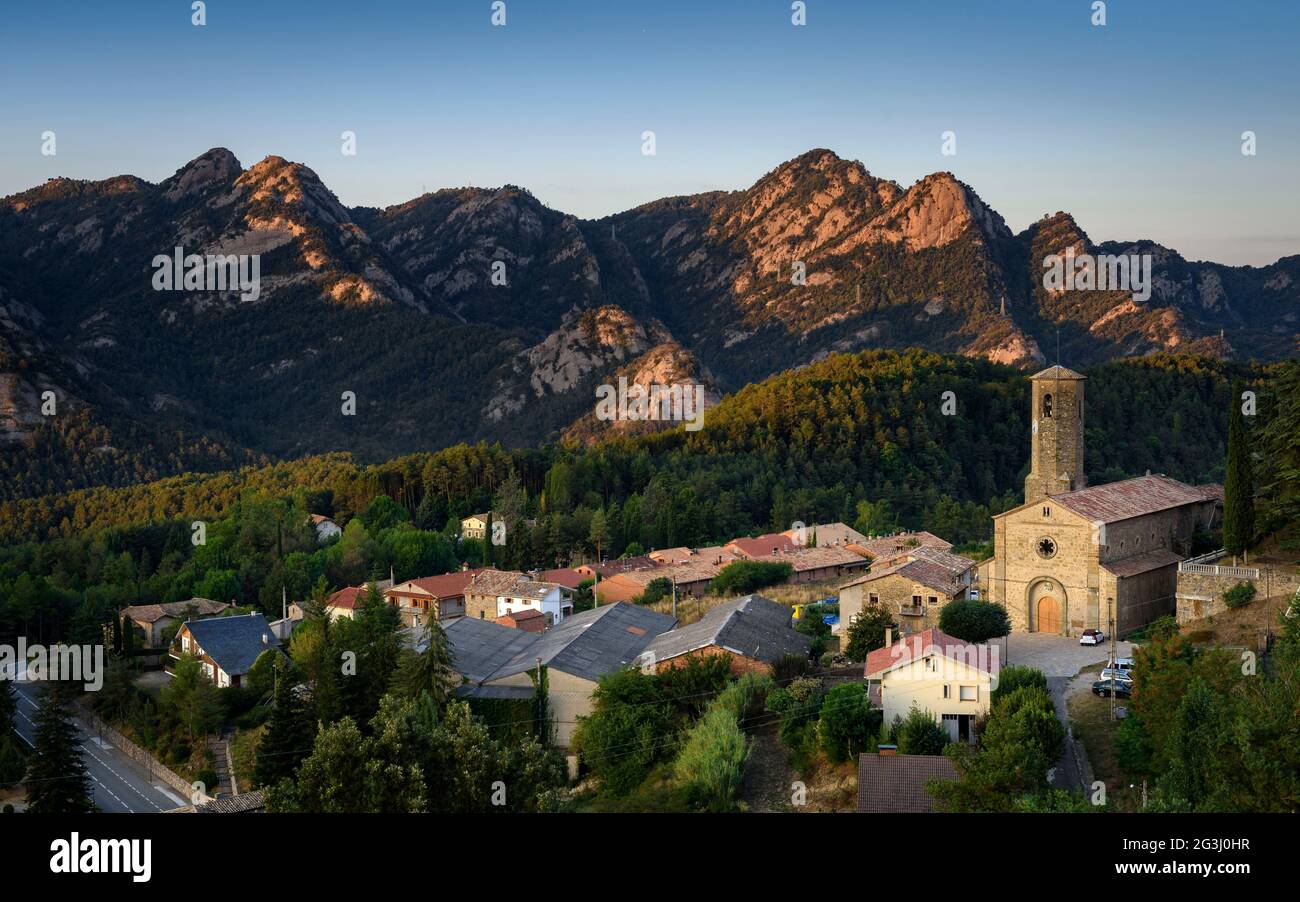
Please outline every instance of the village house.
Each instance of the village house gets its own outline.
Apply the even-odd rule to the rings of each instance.
[[[942,755],[898,755],[896,745],[880,745],[877,754],[863,753],[859,756],[857,813],[894,814],[933,813],[934,799],[926,788],[927,784],[936,781],[954,782],[959,778],[952,761]]]
[[[491,568],[484,568],[475,572],[464,588],[464,612],[468,618],[493,621],[504,611],[498,611],[498,601],[514,587],[517,581],[528,577],[520,571],[504,571]]]
[[[898,558],[903,557],[921,547],[928,547],[943,551],[952,551],[952,544],[933,534],[926,531],[904,532],[882,537],[872,537],[847,543],[848,548],[867,558],[873,566],[885,565]]]
[[[399,608],[404,626],[419,626],[427,622],[431,616],[440,622],[463,616],[465,612],[465,591],[472,579],[484,571],[480,569],[455,571],[450,573],[406,581],[393,586],[384,591],[384,595],[389,604]]]
[[[324,515],[313,514],[308,516],[315,529],[318,543],[322,543],[342,535],[342,530],[334,520]]]
[[[988,711],[992,689],[1001,667],[998,647],[964,642],[935,629],[928,629],[894,642],[888,640],[885,646],[868,654],[864,672],[873,706],[882,708],[885,726],[907,717],[913,707],[929,714],[944,728],[953,743],[974,741],[973,726],[977,718]]]
[[[482,540],[486,539],[492,514],[488,513],[474,514],[461,520],[461,538]]]
[[[713,546],[694,549],[683,547],[677,547],[650,552],[648,556],[663,565],[689,563],[701,563],[709,566],[720,567],[740,558],[738,554],[728,550],[723,546]]]
[[[664,578],[675,585],[678,597],[686,596],[701,597],[707,593],[712,580],[720,568],[701,563],[691,563],[660,566],[652,569],[640,569],[617,574],[602,580],[594,587],[597,598],[603,603],[634,600],[641,597],[652,582]]]
[[[775,555],[792,553],[799,547],[790,536],[782,533],[769,533],[753,538],[736,538],[722,546],[737,557],[752,560],[768,559]]]
[[[582,575],[584,579],[597,579],[601,582],[618,574],[659,567],[660,562],[648,556],[642,555],[588,564],[581,564],[573,568]]]
[[[181,627],[172,645],[170,657],[177,661],[185,652],[197,658],[207,676],[219,687],[241,687],[243,680],[259,657],[266,651],[281,653],[279,643],[270,625],[261,613],[186,621]]]
[[[938,626],[939,615],[944,605],[955,599],[971,597],[977,572],[975,561],[931,546],[916,546],[904,555],[872,567],[871,571],[839,586],[840,619],[834,632],[846,632],[865,606],[881,604],[894,613],[904,634]]]
[[[537,571],[530,574],[537,581],[557,584],[563,587],[571,598],[573,593],[582,583],[590,578],[575,568],[556,568],[552,569]]]
[[[466,683],[457,693],[463,696],[532,697],[539,665],[547,668],[549,712],[555,727],[555,743],[563,748],[569,745],[579,717],[592,713],[592,696],[602,676],[635,664],[647,645],[676,622],[671,617],[631,604],[613,604],[575,614],[542,634],[531,633],[471,617],[458,619],[445,628],[455,667]]]
[[[1025,504],[994,517],[994,557],[980,565],[980,583],[987,587],[989,599],[1006,607],[1014,629],[1076,636],[1086,629],[1115,630],[1120,636],[1175,611],[1178,564],[1192,555],[1198,536],[1205,542],[1220,520],[1223,489],[1217,485],[1192,486],[1163,475],[1148,475],[1099,486],[1086,486],[1084,463],[1084,376],[1056,365],[1032,377],[1031,470],[1025,481]]]
[[[541,611],[533,608],[523,608],[497,617],[495,622],[500,625],[528,632],[539,633],[544,632],[546,625],[546,620]]]
[[[868,541],[868,537],[844,523],[834,522],[822,524],[812,524],[799,529],[792,529],[782,532],[796,543],[809,547],[824,547],[845,546]]]
[[[123,626],[132,629],[144,648],[165,648],[170,638],[166,634],[170,628],[190,619],[220,615],[232,605],[207,599],[195,597],[185,601],[156,604],[128,606],[121,611]]]
[[[813,547],[800,547],[790,552],[772,556],[769,561],[788,563],[794,568],[788,583],[802,583],[819,582],[842,577],[851,572],[864,570],[869,564],[868,560],[844,546],[819,546]]]
[[[643,652],[643,665],[655,671],[684,665],[694,655],[719,655],[728,657],[733,674],[739,675],[749,672],[771,674],[774,662],[789,654],[807,659],[811,645],[810,637],[793,629],[791,625],[792,610],[789,606],[772,601],[759,595],[748,595],[711,608],[699,621],[661,633]]]
[[[332,621],[344,617],[351,619],[367,595],[372,581],[381,594],[394,587],[394,580],[390,579],[370,581],[359,586],[346,587],[331,594],[326,601],[326,611]],[[302,614],[296,615],[291,605],[289,615],[290,620],[302,620]]]
[[[560,584],[537,582],[522,574],[502,589],[496,600],[496,618],[524,609],[534,609],[542,615],[548,628],[573,615],[573,602]]]

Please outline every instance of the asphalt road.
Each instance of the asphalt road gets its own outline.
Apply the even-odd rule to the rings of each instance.
[[[75,720],[82,742],[83,760],[90,777],[94,803],[101,811],[116,813],[156,813],[171,810],[189,803],[178,794],[159,780],[150,780],[145,768],[111,745],[91,734],[79,720]],[[18,733],[29,749],[34,747],[35,718],[38,709],[41,684],[27,680],[21,674],[15,684],[18,703],[15,721]]]

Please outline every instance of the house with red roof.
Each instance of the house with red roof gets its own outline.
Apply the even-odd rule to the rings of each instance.
[[[913,707],[930,714],[947,732],[952,741],[974,741],[973,727],[977,718],[987,712],[1001,666],[1000,648],[995,645],[968,643],[931,628],[888,643],[867,656],[864,672],[873,706],[883,709],[885,725],[892,724],[896,718],[905,719]]]
[[[441,622],[465,615],[465,591],[472,579],[487,568],[472,569],[467,569],[439,575],[408,580],[388,588],[384,593],[388,603],[400,609],[403,623],[408,627],[424,625],[432,618]]]

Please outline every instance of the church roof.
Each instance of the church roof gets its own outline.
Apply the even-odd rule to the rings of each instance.
[[[1204,502],[1214,497],[1211,493],[1163,475],[1147,475],[1117,482],[1094,486],[1066,493],[1051,495],[1047,500],[1058,504],[1092,521],[1108,523],[1157,512],[1191,503]]]
[[[1181,562],[1182,558],[1174,552],[1168,549],[1157,549],[1117,561],[1100,564],[1105,570],[1120,578],[1134,576]]]
[[[1059,365],[1055,365],[1045,369],[1030,378],[1034,380],[1058,380],[1062,379],[1069,380],[1085,380],[1086,377],[1074,371]]]

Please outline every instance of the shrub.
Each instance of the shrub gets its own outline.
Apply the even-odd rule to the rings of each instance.
[[[1048,693],[1048,687],[1046,678],[1042,671],[1022,665],[1014,665],[1002,668],[997,677],[997,684],[990,695],[990,704],[995,706],[1000,698],[1023,687],[1033,687]]]
[[[781,562],[740,560],[732,562],[722,569],[711,581],[711,591],[715,594],[747,594],[768,586],[786,582],[793,573],[792,564]]]
[[[818,737],[821,748],[833,762],[842,762],[874,748],[882,716],[879,710],[870,708],[866,683],[847,683],[836,687],[827,694],[821,709],[818,727]]]
[[[743,778],[745,761],[749,751],[749,744],[724,700],[725,692],[689,732],[681,751],[674,763],[674,777],[684,788],[692,804],[714,812],[729,811],[734,805],[735,796]]]
[[[787,685],[795,679],[807,674],[810,666],[808,657],[796,654],[788,654],[780,657],[772,665],[772,675],[775,682],[780,685]]]
[[[681,714],[692,719],[699,716],[717,694],[727,686],[731,678],[730,660],[726,655],[690,654],[677,666],[663,668],[655,676],[661,697]]]
[[[574,748],[608,791],[615,795],[625,794],[641,783],[655,764],[665,756],[673,734],[674,714],[672,707],[664,702],[657,678],[635,669],[627,669],[604,676],[593,695],[593,712],[580,720],[573,741]]]
[[[673,587],[672,581],[666,577],[660,577],[649,582],[641,596],[637,599],[637,603],[644,605],[654,604],[662,599],[671,595]]]
[[[1238,608],[1253,600],[1256,594],[1256,588],[1253,583],[1242,581],[1224,593],[1223,598],[1228,608]]]
[[[944,606],[940,613],[939,626],[942,631],[965,642],[982,643],[994,638],[1007,635],[1010,631],[1010,621],[1006,610],[1002,605],[986,601],[970,599],[955,599]]]
[[[865,661],[869,652],[884,647],[886,630],[897,630],[898,625],[889,609],[881,604],[865,604],[849,628],[847,634],[847,642],[844,647],[844,654],[850,661]]]
[[[914,704],[905,719],[898,723],[894,738],[900,754],[913,755],[941,755],[945,747],[949,742],[949,736],[935,720],[932,712],[919,710]]]
[[[755,717],[763,711],[767,695],[775,687],[770,677],[753,673],[747,673],[725,689],[717,698],[711,707],[720,707],[729,712],[738,723],[743,723]]]

